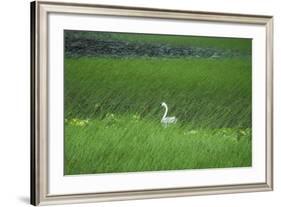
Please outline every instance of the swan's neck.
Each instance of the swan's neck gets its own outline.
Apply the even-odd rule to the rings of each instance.
[[[165,112],[162,118],[162,119],[166,118],[168,111],[168,107],[165,105],[164,104]]]

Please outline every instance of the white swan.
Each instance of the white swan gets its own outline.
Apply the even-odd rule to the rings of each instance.
[[[168,109],[168,107],[166,103],[164,101],[163,103],[162,101],[161,106],[165,108],[165,112],[161,120],[161,123],[165,125],[166,126],[169,124],[175,123],[177,122],[177,118],[175,117],[167,117]]]

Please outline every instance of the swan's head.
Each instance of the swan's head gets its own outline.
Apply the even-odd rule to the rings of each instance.
[[[162,102],[161,105],[163,107],[168,105],[164,102]]]

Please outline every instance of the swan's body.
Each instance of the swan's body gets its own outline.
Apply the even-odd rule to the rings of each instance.
[[[168,107],[166,103],[164,101],[163,103],[162,101],[161,106],[165,108],[165,112],[161,120],[161,123],[165,125],[166,127],[168,124],[172,124],[177,122],[177,118],[173,116],[174,117],[167,117],[168,109]]]

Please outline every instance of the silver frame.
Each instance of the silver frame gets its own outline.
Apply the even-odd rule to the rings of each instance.
[[[273,190],[273,16],[267,16],[204,12],[194,11],[172,10],[149,8],[126,7],[69,3],[49,2],[40,0],[31,3],[31,204],[35,205],[58,204],[109,201],[119,200],[142,199],[168,197],[202,195],[213,194],[236,193],[246,192],[269,191]],[[49,13],[66,13],[89,14],[134,17],[140,17],[189,20],[246,24],[255,24],[265,26],[266,32],[266,119],[266,141],[265,145],[266,149],[266,182],[245,184],[196,187],[186,187],[178,188],[124,191],[100,193],[75,194],[53,195],[48,195],[48,177],[47,170],[48,156],[47,152],[48,132],[48,128],[47,124],[48,120],[48,86],[48,61],[48,38],[47,17]]]

